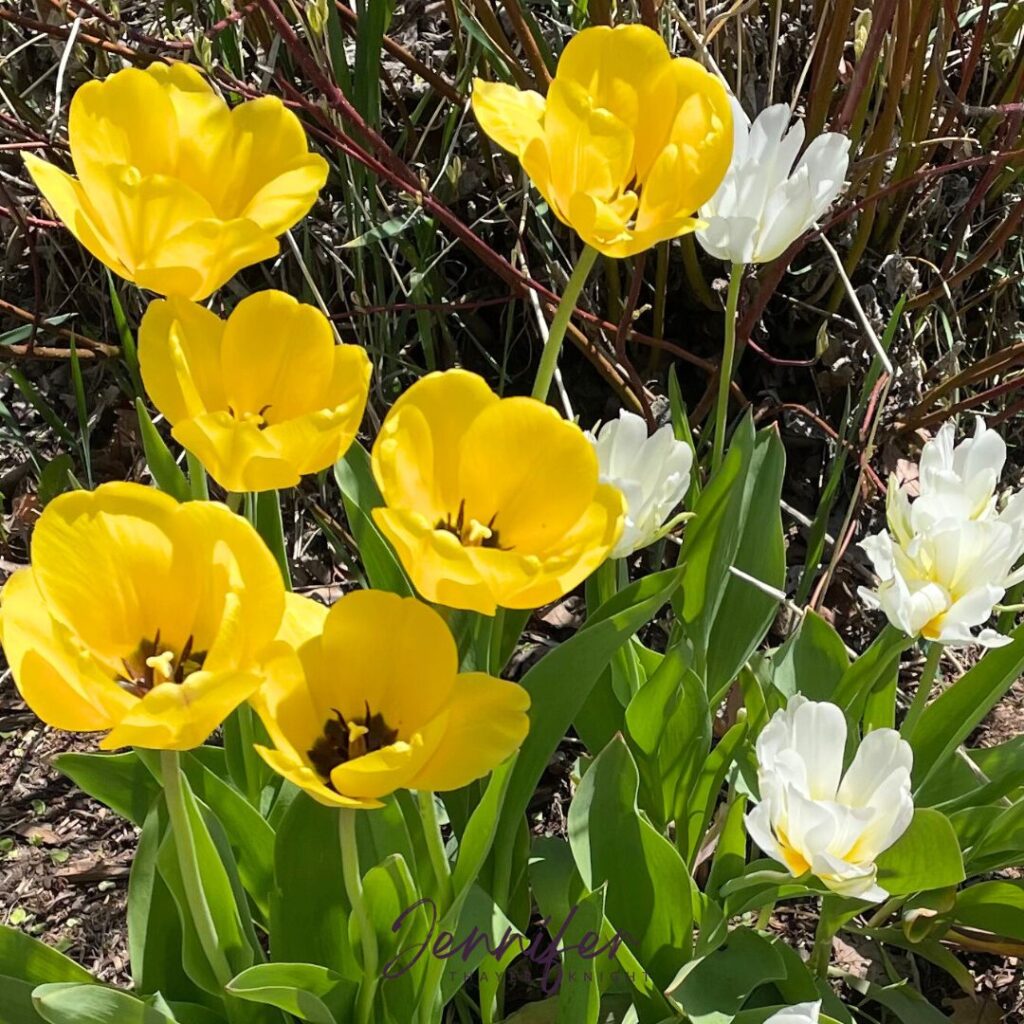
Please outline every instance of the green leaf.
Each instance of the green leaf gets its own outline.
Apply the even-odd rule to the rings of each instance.
[[[71,982],[79,984],[97,984],[96,980],[86,970],[64,955],[16,928],[0,925],[0,969],[4,975],[34,985],[61,982]]]
[[[749,994],[759,985],[787,977],[786,967],[774,944],[748,928],[739,927],[731,932],[725,946],[700,960],[689,962],[668,990],[669,997],[694,1024],[725,1024],[739,1011]]]
[[[547,654],[526,674],[521,683],[531,696],[530,731],[518,754],[501,811],[499,843],[509,842],[524,814],[551,755],[563,737],[614,653],[671,598],[681,579],[680,569],[670,569],[646,577],[632,584],[607,601],[576,635]]]
[[[842,640],[833,627],[813,610],[807,609],[796,632],[790,635],[774,656],[773,684],[786,698],[800,692],[812,701],[831,701],[841,680],[851,664]]]
[[[991,932],[997,935],[1024,942],[1024,880],[994,880],[980,882],[961,891],[957,896],[954,913],[955,920],[960,924]]]
[[[153,775],[143,763],[134,750],[116,754],[98,753],[63,753],[54,758],[54,765],[83,791],[137,825],[142,825],[160,789]]]
[[[780,501],[786,454],[774,425],[756,435],[743,483],[742,496],[734,529],[738,530],[740,538],[729,566],[777,590],[783,590],[786,575],[785,550]],[[740,578],[729,570],[707,642],[707,689],[712,696],[722,692],[732,681],[765,636],[777,612],[779,600],[748,580]]]
[[[49,1024],[176,1024],[173,1017],[163,1009],[145,1002],[123,991],[91,985],[61,983],[41,985],[33,992],[33,1002],[38,1013]]]
[[[601,1000],[600,969],[596,967],[593,956],[585,959],[581,951],[583,943],[587,943],[586,950],[596,952],[594,937],[600,937],[604,920],[604,891],[585,893],[575,905],[575,913],[566,927],[562,947],[566,949],[559,985],[557,1024],[592,1024],[598,1020]]]
[[[875,689],[885,686],[898,671],[900,654],[916,642],[888,624],[867,649],[858,657],[843,674],[830,699],[842,708],[851,723],[859,722],[869,694]]]
[[[372,587],[393,592],[405,596],[412,596],[414,591],[393,550],[372,520],[371,511],[384,503],[372,474],[369,455],[358,441],[352,444],[344,458],[335,465],[335,476],[341,490],[347,518],[358,547],[368,579]]]
[[[325,966],[347,977],[359,977],[348,936],[349,903],[344,889],[336,810],[317,803],[304,793],[299,793],[286,811],[277,829],[275,845],[275,885],[271,898],[271,920],[270,933],[272,960],[286,962],[303,962]]]
[[[142,398],[135,398],[135,405],[143,448],[148,467],[158,488],[182,503],[190,499],[190,490],[188,481],[152,421]]]
[[[949,819],[935,809],[918,808],[908,829],[895,844],[878,857],[878,883],[892,895],[901,895],[958,884],[965,876],[959,844]]]
[[[689,789],[710,748],[711,736],[711,717],[705,688],[699,677],[685,666],[685,657],[678,646],[668,653],[655,673],[635,694],[625,712],[627,736],[639,768],[641,805],[662,829],[674,817],[678,794]]]
[[[237,976],[227,985],[229,991],[240,999],[275,1007],[312,1024],[346,1024],[351,1018],[357,985],[322,966],[304,963],[272,963],[255,965]]]
[[[605,911],[610,923],[622,935],[649,975],[661,988],[669,983],[685,961],[692,944],[694,887],[688,871],[676,849],[640,815],[636,802],[639,779],[637,769],[622,737],[617,737],[600,753],[585,774],[569,809],[568,826],[570,846],[583,883],[590,892],[607,883]]]
[[[42,1019],[37,1013],[32,1000],[32,993],[36,986],[32,983],[0,973],[0,1023],[5,1024],[41,1024]]]
[[[932,773],[949,758],[1021,675],[1024,670],[1024,624],[1011,633],[1012,642],[1006,646],[989,650],[983,658],[925,709],[917,723],[910,741],[914,751],[913,776],[916,788],[924,784]]]

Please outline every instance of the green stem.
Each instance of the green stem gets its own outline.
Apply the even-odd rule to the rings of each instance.
[[[226,986],[233,976],[233,972],[219,941],[215,923],[206,897],[198,861],[193,830],[185,799],[185,783],[178,752],[165,750],[160,752],[160,766],[166,804],[181,877],[183,892],[202,950],[219,985]]]
[[[343,807],[339,812],[339,836],[342,855],[344,884],[358,927],[362,957],[363,978],[359,988],[357,1003],[356,1024],[369,1024],[378,980],[378,955],[377,938],[365,904],[363,892],[356,833],[356,815],[360,812]]]
[[[502,650],[505,627],[505,609],[499,606],[496,610],[495,614],[490,621],[490,632],[487,656],[487,670],[491,675],[500,676],[503,668]]]
[[[929,642],[927,649],[926,660],[918,686],[902,725],[901,731],[905,738],[910,738],[927,703],[934,683],[942,653],[942,645],[935,642]]]
[[[809,964],[812,973],[821,978],[826,977],[836,930],[829,921],[829,916],[823,911],[820,916],[815,934],[814,944]]]
[[[744,264],[734,264],[731,269],[729,281],[725,314],[725,336],[723,352],[719,373],[719,382],[718,395],[715,409],[716,415],[712,464],[712,472],[717,471],[724,457],[726,425],[735,354],[737,309],[744,268]]]
[[[545,343],[532,392],[532,397],[541,401],[546,401],[554,375],[563,339],[571,316],[581,291],[598,255],[597,251],[589,246],[585,246],[571,275],[553,318],[547,339]]]
[[[451,905],[453,896],[450,865],[444,847],[437,814],[434,794],[428,790],[417,791],[418,803],[426,837],[428,852],[436,882],[439,902],[439,915],[443,916]]]

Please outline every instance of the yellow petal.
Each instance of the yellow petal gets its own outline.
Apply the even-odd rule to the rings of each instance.
[[[253,694],[261,683],[261,677],[254,672],[217,673],[202,671],[191,674],[181,685],[171,682],[157,685],[130,709],[99,745],[103,749],[116,749],[128,746],[166,750],[189,750],[201,745],[232,711]]]
[[[31,546],[33,569],[38,586],[52,614],[70,627],[92,651],[115,662],[131,654],[143,638],[152,638],[157,626],[166,645],[180,649],[191,633],[198,601],[196,582],[202,570],[196,545],[174,545],[174,519],[181,506],[166,494],[135,484],[109,483],[92,492],[72,491],[52,500],[36,525]]]
[[[360,799],[340,794],[326,786],[315,771],[296,759],[291,758],[279,751],[256,745],[255,749],[269,766],[276,772],[295,785],[302,789],[318,802],[327,806],[357,809],[373,809],[384,806],[380,801],[371,799]]]
[[[289,591],[285,596],[285,609],[277,639],[296,649],[313,638],[321,634],[328,611],[328,607],[315,600]]]
[[[69,142],[76,170],[87,190],[92,191],[94,174],[106,165],[134,166],[141,176],[174,174],[178,161],[178,134],[173,105],[167,91],[152,74],[132,67],[111,75],[103,81],[87,82],[74,93],[69,112]]]
[[[521,158],[529,142],[540,135],[542,119],[545,111],[545,99],[537,92],[520,90],[508,84],[489,82],[476,78],[473,83],[472,100],[473,111],[483,131],[501,147]]]
[[[486,408],[499,400],[480,376],[461,370],[451,370],[443,373],[431,373],[417,381],[395,403],[387,416],[373,448],[372,457],[373,473],[387,504],[392,507],[413,509],[436,520],[449,512],[455,513],[461,496],[458,492],[458,450],[476,417]]]
[[[2,645],[16,685],[29,707],[46,723],[56,728],[74,731],[93,731],[109,729],[136,701],[84,652],[75,648],[67,628],[53,619],[37,586],[32,569],[22,569],[12,575],[3,588],[0,607],[3,628]]]
[[[58,217],[89,252],[115,273],[129,280],[133,280],[132,273],[123,261],[111,238],[101,226],[103,222],[88,199],[79,181],[52,165],[31,154],[25,153],[23,159],[31,177]]]
[[[559,60],[556,75],[556,81],[573,82],[592,98],[594,106],[606,109],[635,132],[645,119],[658,114],[645,103],[649,93],[649,83],[656,78],[671,58],[661,35],[646,26],[633,24],[615,27],[597,26],[578,32],[568,43]]]
[[[222,365],[228,404],[236,416],[246,412],[262,413],[267,423],[279,423],[307,412],[324,408],[327,389],[333,375],[334,341],[330,324],[319,310],[277,290],[254,292],[241,301],[228,318],[224,332]]]
[[[372,519],[394,548],[403,567],[420,595],[430,602],[450,607],[470,610],[485,615],[494,615],[496,603],[490,587],[474,564],[467,549],[449,532],[434,529],[434,524],[413,511],[380,507],[372,510]]]
[[[243,219],[227,221],[205,219],[183,224],[177,233],[161,236],[156,247],[135,267],[135,280],[140,286],[165,295],[176,294],[195,301],[205,299],[243,268],[275,256],[279,250],[278,242],[252,221]]]
[[[521,686],[480,673],[466,673],[458,676],[451,704],[447,710],[445,732],[433,755],[414,777],[412,784],[414,788],[436,791],[445,791],[457,789],[487,774],[519,748],[528,733],[529,721],[526,713],[530,705],[529,695]]]
[[[346,452],[355,438],[364,408],[364,401],[354,397],[350,403],[337,408],[320,410],[299,416],[282,423],[272,425],[264,432],[275,446],[283,460],[295,468],[300,475],[318,472],[336,463]]]
[[[328,167],[323,159],[309,154],[307,140],[299,119],[277,97],[263,97],[235,107],[231,112],[232,136],[220,155],[225,205],[220,212],[223,217],[241,216],[252,220],[274,237],[294,225],[309,211],[326,179]]]
[[[178,140],[178,156],[176,176],[209,200],[216,210],[221,192],[218,162],[220,150],[231,133],[231,114],[226,104],[194,66],[178,62],[168,65],[155,62],[145,70],[161,87],[172,104]]]
[[[556,78],[549,89],[545,119],[545,143],[550,164],[551,186],[563,210],[568,210],[574,194],[582,192],[607,201],[613,200],[630,182],[633,176],[634,158],[633,135],[627,124],[607,110],[594,105],[592,98],[576,82],[563,82]]]
[[[398,730],[400,737],[409,737],[437,714],[451,692],[459,663],[455,642],[442,617],[422,602],[381,591],[361,590],[344,596],[332,606],[326,618],[316,665],[307,662],[307,683],[325,722],[335,708],[346,719],[362,718],[368,703],[371,714],[382,713],[389,727]]]
[[[458,493],[466,500],[466,515],[487,524],[493,518],[493,528],[498,531],[500,545],[521,552],[538,552],[568,531],[579,519],[590,502],[598,483],[598,461],[593,447],[578,426],[563,419],[553,408],[533,399],[516,397],[494,403],[479,415],[461,447]]]
[[[143,382],[147,392],[156,407],[172,425],[188,417],[199,415],[207,410],[224,408],[225,404],[220,357],[224,324],[217,316],[198,304],[173,297],[167,300],[155,300],[149,304],[139,327],[138,352]]]
[[[363,800],[379,799],[401,788],[407,788],[428,756],[428,751],[421,737],[416,736],[412,743],[400,742],[339,765],[331,771],[331,783],[336,791],[346,796]]]

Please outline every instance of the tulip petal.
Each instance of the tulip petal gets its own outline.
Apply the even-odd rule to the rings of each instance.
[[[90,202],[80,182],[52,164],[48,163],[26,152],[23,156],[26,168],[38,188],[59,218],[86,249],[116,274],[131,280],[131,272],[122,259],[111,239],[100,226],[103,222]]]
[[[139,362],[145,389],[153,403],[172,425],[210,409],[223,408],[226,404],[223,388],[220,358],[224,325],[216,315],[199,305],[180,298],[151,301],[139,326],[138,347]]]
[[[466,673],[458,676],[447,716],[445,733],[434,754],[419,771],[413,781],[413,787],[437,792],[457,789],[485,775],[519,748],[528,733],[529,721],[526,713],[530,704],[529,695],[521,686],[480,673]]]
[[[325,316],[315,307],[300,303],[292,296],[278,290],[263,290],[249,295],[238,304],[226,322],[223,339],[222,368],[228,405],[236,417],[246,413],[263,413],[267,423],[280,423],[307,412],[324,407],[326,390],[333,374],[334,342],[331,327]]]
[[[201,671],[192,674],[182,684],[164,683],[156,686],[131,708],[100,742],[101,749],[110,750],[131,746],[153,749],[176,750],[189,750],[201,745],[232,711],[252,695],[261,684],[261,676],[254,672],[216,673]]]
[[[328,611],[328,607],[313,599],[288,591],[285,595],[285,611],[276,639],[295,649],[321,634]]]
[[[458,667],[458,654],[454,640],[442,617],[422,602],[382,591],[364,590],[347,594],[332,606],[325,620],[323,635],[315,664],[307,664],[307,684],[325,721],[335,708],[347,719],[363,718],[367,704],[371,713],[385,713],[388,726],[406,740],[422,729],[443,707],[451,693]]]
[[[100,665],[74,645],[66,628],[53,619],[37,586],[33,570],[28,568],[17,571],[9,578],[0,595],[2,620],[2,646],[19,693],[36,715],[53,727],[73,731],[95,731],[107,729],[137,701],[120,687]]]
[[[341,794],[330,788],[323,782],[313,769],[277,750],[255,745],[256,750],[267,764],[278,774],[310,795],[313,799],[326,806],[356,809],[372,809],[384,806],[379,800],[357,798]]]
[[[470,549],[464,548],[450,532],[435,529],[433,524],[417,513],[409,510],[380,507],[372,509],[373,521],[391,544],[419,594],[432,603],[474,611],[484,615],[494,615],[496,608],[495,597],[470,555]]]
[[[452,370],[444,373],[432,373],[422,378],[400,396],[391,409],[373,447],[372,466],[375,479],[387,504],[397,508],[415,508],[423,514],[441,518],[447,513],[456,514],[462,495],[459,490],[459,451],[471,426],[483,410],[500,401],[480,376],[461,370]]]
[[[431,751],[424,745],[423,738],[416,734],[411,743],[400,742],[338,765],[331,771],[331,783],[336,791],[347,796],[365,800],[379,799],[401,788],[408,788]]]
[[[553,408],[529,398],[514,397],[495,403],[480,413],[461,445],[457,494],[465,501],[465,514],[487,524],[492,518],[503,547],[528,552],[540,552],[565,535],[581,517],[593,497],[598,477],[598,457],[578,426],[563,419]]]
[[[474,113],[483,131],[500,146],[521,158],[531,140],[539,136],[546,105],[544,97],[537,92],[520,90],[508,84],[491,82],[478,78],[474,80],[471,100]]]

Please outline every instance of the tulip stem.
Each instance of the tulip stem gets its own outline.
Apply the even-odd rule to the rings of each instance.
[[[546,401],[557,365],[558,357],[567,327],[583,286],[593,266],[598,254],[597,250],[585,245],[568,281],[554,316],[545,342],[532,393],[532,397],[541,401]]]
[[[197,855],[194,832],[186,800],[185,781],[177,751],[161,750],[160,765],[166,805],[181,878],[183,894],[201,947],[219,985],[226,986],[234,975],[219,939],[210,907],[207,901]]]
[[[339,811],[339,833],[345,889],[358,927],[362,956],[363,978],[359,988],[356,1019],[357,1024],[369,1024],[378,978],[378,953],[377,938],[366,907],[363,891],[356,832],[356,810],[342,807]]]
[[[937,673],[942,652],[942,645],[935,642],[929,642],[927,649],[926,659],[917,689],[902,725],[901,731],[904,737],[908,738],[912,735],[927,704]]]
[[[445,914],[452,903],[453,895],[450,866],[445,850],[438,820],[434,794],[428,790],[420,790],[417,794],[421,817],[424,827],[428,851],[437,886],[440,914]]]
[[[209,500],[208,484],[206,471],[199,459],[186,449],[185,453],[188,470],[190,493],[192,500]]]
[[[722,358],[719,371],[718,394],[715,409],[716,415],[712,461],[712,472],[717,471],[723,461],[729,400],[735,357],[737,311],[741,284],[745,267],[743,264],[733,264],[730,272],[725,313],[725,334]]]

